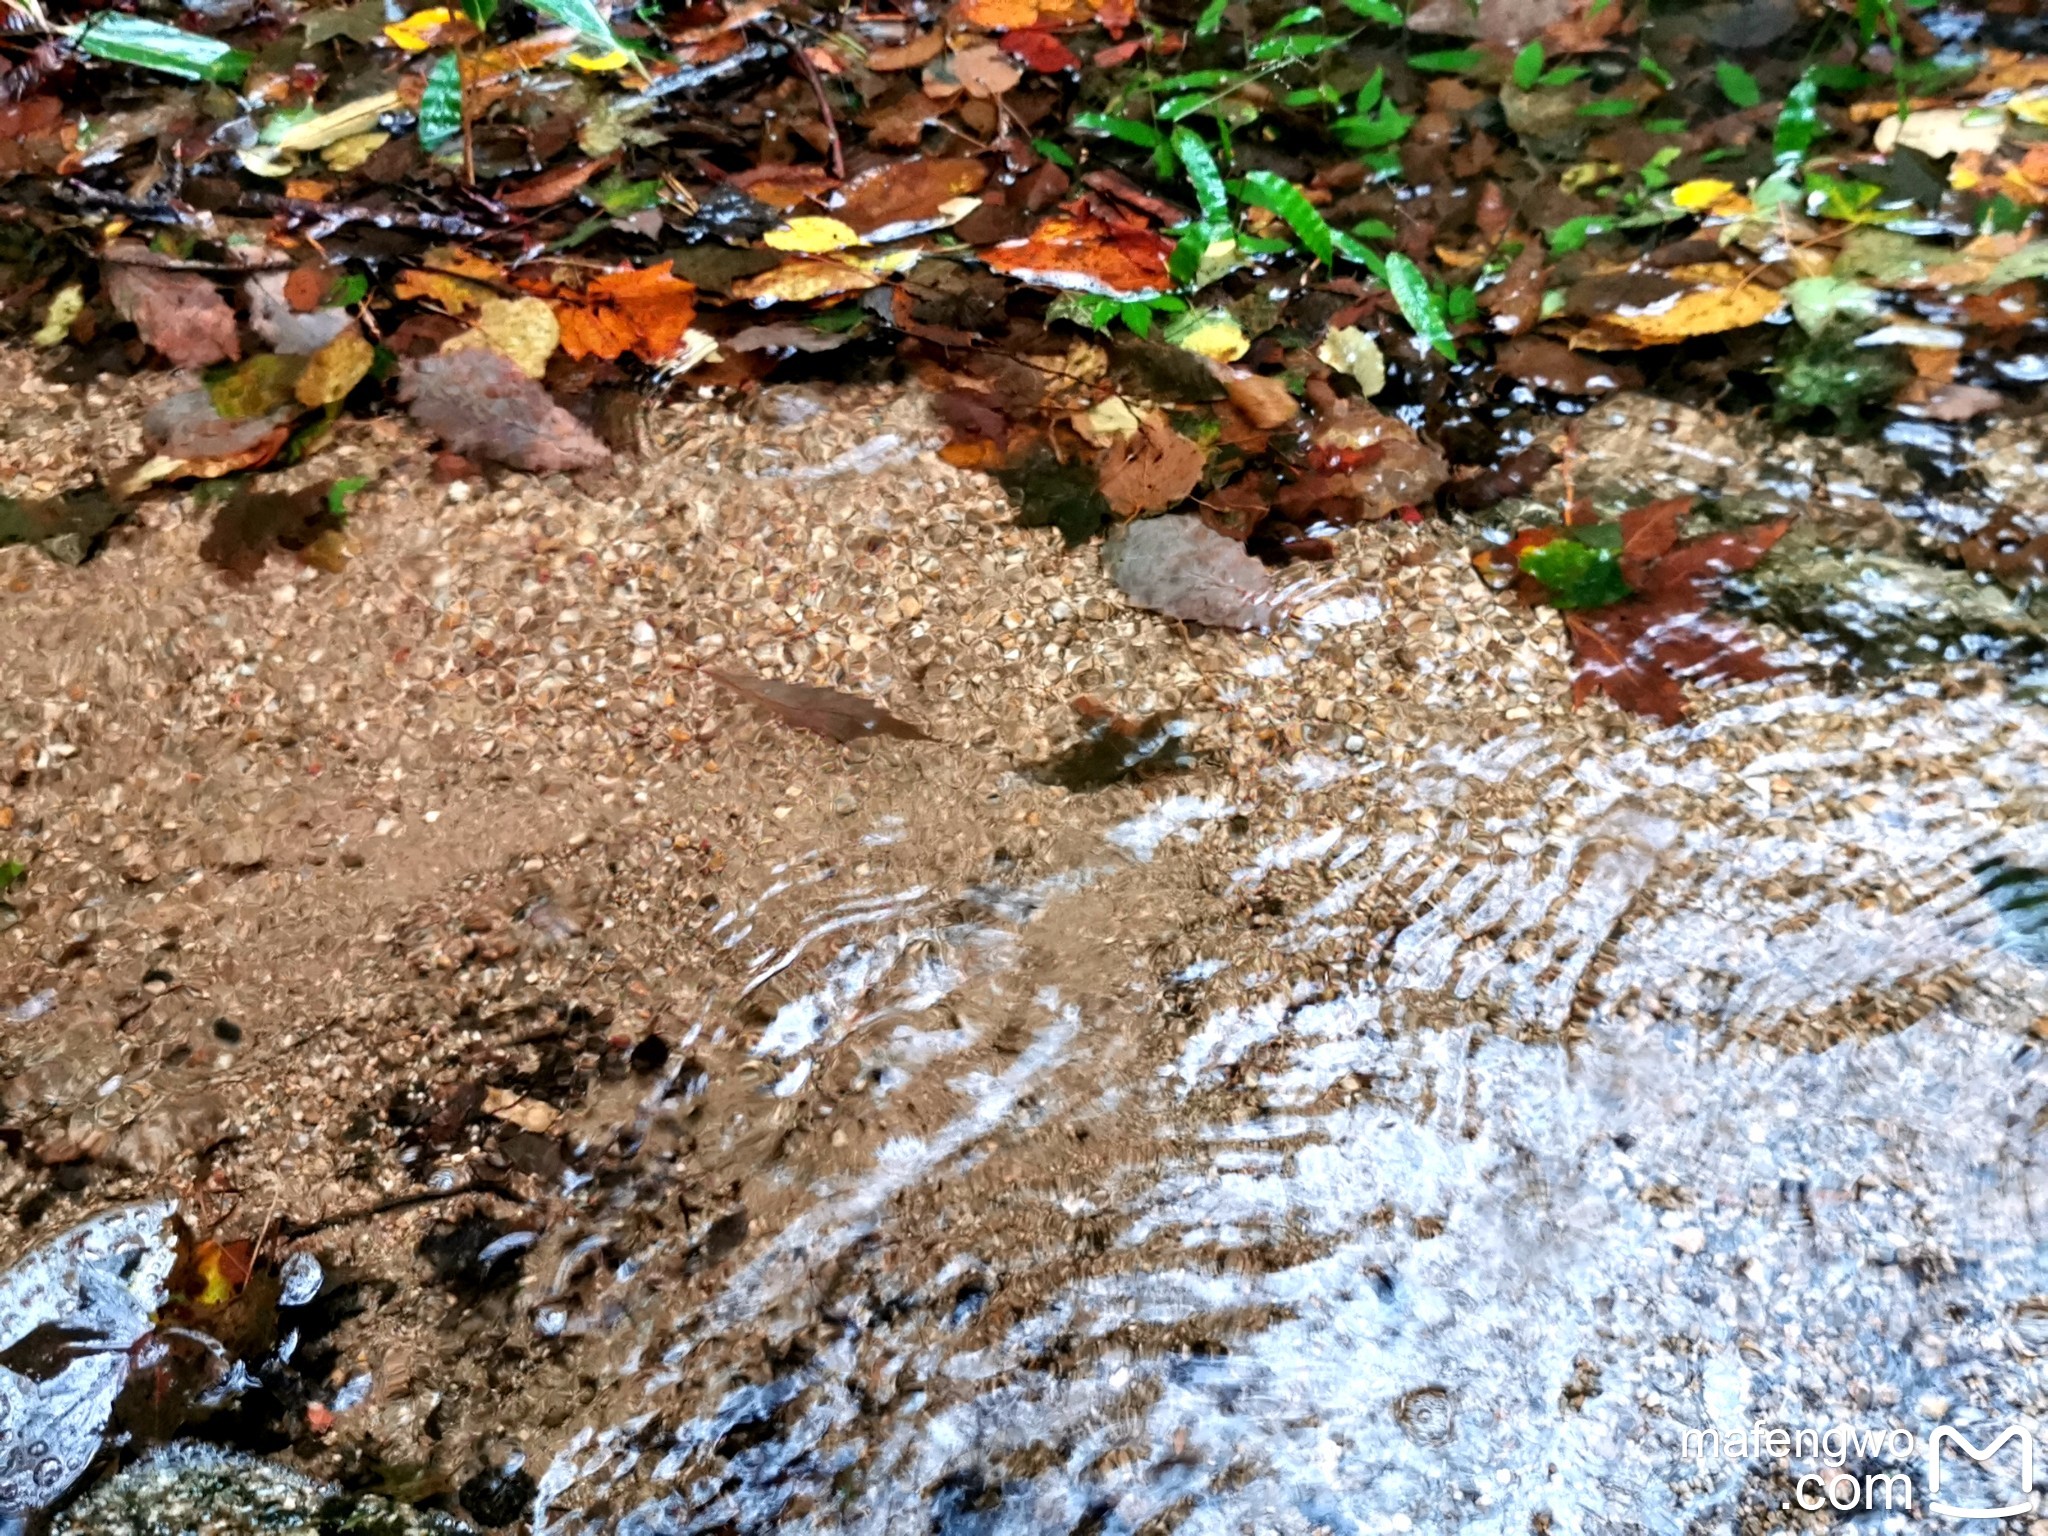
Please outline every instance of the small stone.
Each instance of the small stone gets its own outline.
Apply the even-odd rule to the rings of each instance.
[[[1671,1241],[1679,1251],[1688,1255],[1696,1255],[1703,1251],[1706,1244],[1706,1235],[1700,1227],[1694,1226],[1674,1231],[1671,1235]]]
[[[1950,1412],[1952,1405],[1951,1399],[1944,1395],[1936,1393],[1923,1394],[1916,1400],[1915,1409],[1920,1418],[1935,1422],[1943,1421]]]
[[[245,870],[260,867],[265,861],[265,851],[261,837],[254,832],[245,831],[230,835],[223,844],[220,861],[223,867],[232,870]]]

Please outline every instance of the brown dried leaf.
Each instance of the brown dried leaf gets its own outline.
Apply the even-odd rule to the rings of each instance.
[[[1143,419],[1140,431],[1124,438],[1107,450],[1102,460],[1100,489],[1116,516],[1126,519],[1167,510],[1185,499],[1199,482],[1206,458],[1200,447],[1173,430],[1156,412]]]
[[[324,483],[293,492],[255,491],[245,486],[218,508],[212,527],[200,547],[201,557],[231,575],[246,580],[254,576],[274,548],[297,553],[310,549],[324,534],[340,530],[344,521],[330,510],[329,485]]]
[[[1255,427],[1263,431],[1274,430],[1293,420],[1300,408],[1281,378],[1241,371],[1216,363],[1213,370],[1224,388],[1230,402]]]
[[[773,681],[718,669],[704,668],[705,676],[767,709],[786,724],[820,734],[842,744],[879,735],[909,740],[931,740],[927,732],[861,697],[835,690]]]
[[[420,425],[457,451],[537,473],[590,468],[610,461],[610,451],[509,358],[485,347],[443,353],[406,363],[401,370],[400,395]]]
[[[1022,78],[1022,70],[995,45],[987,44],[967,49],[954,55],[951,62],[953,76],[971,97],[986,99],[1000,96],[1018,85]]]
[[[117,314],[135,324],[142,339],[176,367],[199,367],[240,357],[234,312],[212,283],[198,273],[161,270],[121,263],[108,263],[105,268],[106,289]]]
[[[1559,342],[1542,337],[1519,336],[1506,343],[1497,354],[1496,364],[1501,372],[1521,382],[1557,394],[1573,396],[1595,395],[1643,385],[1643,375],[1630,365],[1610,361],[1600,355],[1576,351]]]
[[[870,241],[883,241],[916,231],[942,218],[941,205],[955,198],[978,192],[988,180],[988,167],[978,159],[962,157],[926,157],[912,160],[886,162],[859,173],[846,184],[831,207],[832,214]]]
[[[866,62],[869,69],[881,72],[890,72],[919,68],[935,59],[944,47],[944,31],[935,29],[900,45],[880,47],[870,50]]]

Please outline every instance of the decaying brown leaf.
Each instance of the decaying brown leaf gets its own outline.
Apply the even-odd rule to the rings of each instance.
[[[455,451],[538,473],[592,468],[610,461],[610,450],[509,358],[486,347],[437,354],[406,363],[401,370],[400,396],[420,424]]]
[[[1199,481],[1206,457],[1198,445],[1174,431],[1157,412],[1143,418],[1139,431],[1121,437],[1106,450],[1101,465],[1100,489],[1115,515],[1126,519],[1169,509],[1187,498]]]
[[[909,740],[931,740],[921,728],[856,695],[807,685],[779,682],[719,669],[703,668],[706,677],[764,707],[787,724],[844,743],[879,735]]]
[[[118,315],[134,324],[143,340],[177,367],[199,367],[240,357],[234,312],[213,284],[200,274],[110,262],[105,267],[107,294]]]

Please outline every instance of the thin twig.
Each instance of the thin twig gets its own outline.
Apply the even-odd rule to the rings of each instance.
[[[479,1181],[448,1191],[418,1191],[392,1198],[372,1205],[300,1222],[286,1220],[278,1224],[278,1230],[288,1238],[296,1240],[330,1228],[418,1206],[474,1195],[494,1196],[516,1204],[528,1204],[525,1199],[503,1185]]]
[[[810,61],[800,40],[792,40],[791,46],[799,68],[809,83],[817,100],[828,137],[829,153],[835,178],[843,180],[846,174],[843,152],[836,122],[823,81],[814,64]]]

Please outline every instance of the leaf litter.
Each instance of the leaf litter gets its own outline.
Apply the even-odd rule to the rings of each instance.
[[[899,12],[740,3],[624,8],[592,0],[382,12],[288,1],[261,12],[209,7],[180,20],[54,7],[43,47],[9,79],[7,321],[56,355],[77,347],[99,366],[210,370],[149,415],[150,459],[109,480],[118,494],[284,468],[356,417],[402,407],[453,453],[537,474],[602,469],[612,453],[563,401],[623,382],[747,391],[827,350],[841,363],[879,354],[948,403],[952,462],[992,471],[1031,524],[1078,544],[1115,529],[1106,560],[1132,601],[1201,623],[1269,623],[1273,565],[1327,557],[1348,526],[1481,506],[1534,484],[1515,425],[1561,403],[1647,382],[1800,423],[1864,432],[1886,417],[1969,423],[2022,409],[2048,335],[2037,286],[2048,279],[2048,74],[2024,30],[1993,19],[1966,40],[1923,24],[1910,0],[1811,9],[1747,31],[1711,10],[1611,0],[1243,7],[1115,0],[919,0]],[[232,572],[315,526],[251,489],[213,547]],[[1664,678],[1709,676],[1661,640],[1659,667],[1613,664],[1610,697],[1668,716]],[[7,537],[90,554],[90,532],[15,510]],[[1581,650],[1617,642],[1602,606],[1571,619]]]

